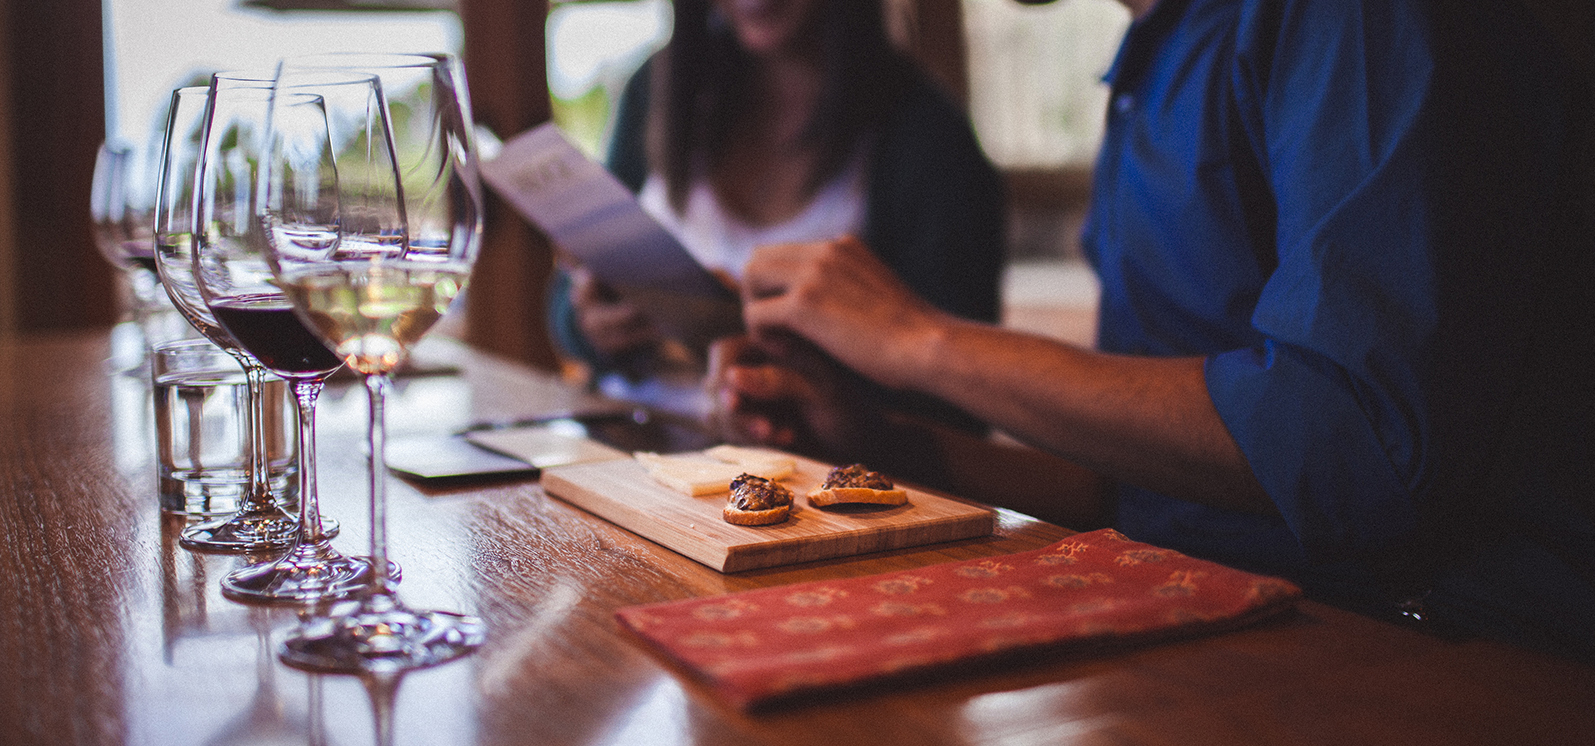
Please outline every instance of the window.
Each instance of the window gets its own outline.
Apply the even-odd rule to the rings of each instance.
[[[625,83],[647,57],[667,43],[672,29],[672,11],[669,0],[612,0],[600,2],[561,2],[551,8],[546,27],[547,66],[554,121],[589,156],[601,159],[614,109]]]
[[[210,71],[270,67],[282,56],[327,51],[460,53],[462,34],[458,17],[451,12],[432,10],[368,12],[328,11],[281,12],[240,7],[236,0],[104,0],[106,79],[106,137],[144,146],[162,128],[171,90],[179,86],[206,83]]]
[[[971,116],[987,155],[1004,168],[1050,168],[1088,165],[1095,155],[1101,137],[1108,92],[1101,78],[1108,68],[1130,20],[1127,9],[1114,0],[1070,0],[1043,6],[1023,6],[1010,0],[962,0],[967,41]]]
[[[1129,22],[1129,14],[1116,0],[1073,0],[1030,8],[1009,0],[962,0],[968,54],[971,115],[988,155],[1004,168],[1046,168],[1089,164],[1100,140],[1107,90],[1101,79]],[[547,22],[548,73],[555,120],[589,155],[599,156],[620,90],[639,64],[668,41],[672,29],[670,0],[555,1]],[[905,10],[889,3],[900,16]]]

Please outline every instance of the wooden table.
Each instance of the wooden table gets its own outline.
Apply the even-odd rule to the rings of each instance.
[[[951,673],[939,681],[751,715],[727,708],[620,632],[611,614],[623,606],[817,579],[852,576],[1041,547],[1069,534],[1063,529],[1006,511],[991,538],[726,576],[545,495],[534,480],[431,491],[393,477],[390,482],[391,557],[405,568],[399,595],[411,605],[478,613],[491,627],[487,645],[470,658],[408,675],[399,688],[393,728],[398,744],[1304,744],[1595,744],[1595,669],[1485,642],[1447,642],[1311,602],[1289,619],[1230,634],[1121,652],[1046,659],[1013,669]],[[367,695],[357,678],[306,675],[277,663],[274,650],[293,621],[292,612],[240,606],[220,597],[216,583],[238,560],[192,555],[174,545],[180,521],[160,515],[155,501],[149,393],[141,379],[107,371],[109,333],[22,339],[0,350],[0,744],[52,744],[373,743],[373,718]],[[480,419],[536,415],[595,404],[555,379],[443,343],[430,352],[461,366],[462,374],[404,379],[390,409],[391,433],[444,431]],[[326,513],[342,520],[341,550],[363,554],[367,535],[362,482],[363,392],[356,386],[328,391],[320,416],[322,490]]]

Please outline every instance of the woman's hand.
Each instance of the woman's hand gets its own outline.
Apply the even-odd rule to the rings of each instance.
[[[571,284],[570,295],[579,328],[595,351],[614,360],[629,354],[650,349],[659,342],[659,334],[642,312],[630,303],[620,300],[613,290],[598,280],[585,268],[576,268],[570,271]]]

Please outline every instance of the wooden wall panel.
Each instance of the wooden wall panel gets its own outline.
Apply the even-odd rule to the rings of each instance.
[[[479,348],[546,369],[558,367],[544,322],[545,294],[552,263],[552,251],[546,239],[489,190],[483,250],[474,273],[467,303],[466,340]],[[547,84],[544,27],[548,10],[548,0],[460,0],[459,6],[464,32],[464,61],[467,68],[473,107],[478,121],[505,139],[551,118],[551,110]]]
[[[16,332],[15,303],[14,305],[16,279],[15,266],[15,229],[13,175],[14,170],[11,154],[12,129],[10,112],[11,68],[9,54],[0,53],[0,144],[0,346],[10,340]],[[12,38],[10,0],[0,0],[0,39]]]
[[[118,301],[114,271],[95,250],[87,203],[96,150],[103,136],[103,63],[100,0],[53,0],[49,2],[10,1],[0,4],[5,13],[1,94],[8,126],[0,129],[5,156],[0,158],[8,186],[0,194],[8,199],[9,230],[0,247],[8,255],[0,260],[0,303],[9,307],[0,317],[21,332],[73,329],[107,324],[115,319]]]

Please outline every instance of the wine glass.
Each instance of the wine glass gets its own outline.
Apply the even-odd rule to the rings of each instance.
[[[160,287],[153,256],[152,238],[153,202],[141,196],[143,163],[141,150],[125,143],[106,141],[98,148],[91,187],[90,206],[97,246],[108,262],[129,273],[136,299],[147,304],[156,297]]]
[[[439,664],[469,653],[481,644],[486,631],[478,619],[451,612],[409,609],[398,599],[387,561],[384,406],[392,375],[409,349],[442,315],[466,283],[479,245],[480,189],[467,138],[456,141],[458,160],[450,165],[471,181],[460,202],[445,208],[454,224],[449,240],[435,246],[412,246],[382,88],[376,77],[340,71],[292,69],[285,65],[278,71],[277,103],[304,92],[320,96],[326,109],[327,138],[293,137],[295,107],[274,105],[270,120],[276,148],[264,167],[265,184],[293,181],[337,185],[314,193],[284,190],[263,204],[259,214],[267,236],[274,275],[314,330],[363,378],[369,399],[368,450],[373,581],[351,607],[328,614],[312,613],[286,638],[280,657],[286,664],[315,671],[350,673],[393,672]],[[311,164],[324,170],[320,176],[310,174]]]
[[[335,52],[294,56],[283,61],[286,72],[343,70],[377,75],[391,116],[391,131],[401,182],[411,251],[447,252],[449,244],[462,241],[473,245],[479,240],[481,199],[473,137],[473,124],[463,68],[456,57],[439,53],[377,53]],[[455,236],[455,231],[465,231],[471,235]]]
[[[90,211],[97,248],[110,264],[125,273],[131,292],[131,321],[140,338],[128,349],[126,358],[118,355],[114,361],[124,372],[136,373],[144,370],[144,362],[156,331],[154,322],[163,317],[165,294],[161,288],[154,261],[152,241],[154,190],[149,174],[153,170],[145,150],[123,142],[107,140],[98,148],[91,186]]]
[[[209,110],[202,167],[216,172],[208,182],[233,185],[233,200],[201,199],[196,223],[208,227],[195,235],[193,275],[201,297],[222,328],[264,367],[290,383],[296,400],[299,426],[299,535],[292,549],[276,561],[245,567],[231,573],[220,582],[223,595],[238,601],[272,603],[348,596],[372,580],[367,559],[345,556],[333,549],[319,506],[316,473],[315,405],[328,377],[344,363],[301,320],[286,295],[276,285],[266,258],[266,241],[251,204],[268,198],[261,188],[317,191],[336,187],[316,180],[279,179],[268,186],[258,179],[258,165],[273,154],[273,143],[266,140],[268,108],[273,104],[272,88],[245,83],[232,95],[217,96]],[[275,99],[291,126],[279,128],[274,139],[306,128],[310,137],[326,137],[326,119],[319,97],[303,95]],[[225,76],[217,80],[220,87],[236,84]]]
[[[289,549],[298,535],[298,522],[277,504],[271,492],[265,444],[262,398],[266,370],[219,325],[200,294],[194,276],[193,250],[196,209],[203,195],[214,199],[214,186],[202,186],[201,156],[205,118],[217,88],[215,78],[211,87],[184,87],[173,91],[163,149],[154,230],[156,267],[162,284],[177,310],[198,332],[237,359],[245,371],[248,384],[248,437],[250,453],[248,483],[236,514],[186,527],[178,543],[188,550],[233,553],[259,553]],[[231,96],[232,85],[223,85],[221,96]],[[261,85],[271,86],[269,77]]]

